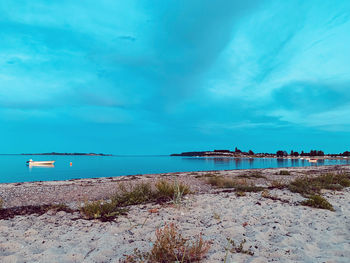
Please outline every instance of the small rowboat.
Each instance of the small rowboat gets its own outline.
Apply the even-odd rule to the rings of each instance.
[[[54,165],[55,161],[33,161],[31,158],[28,162],[27,160],[27,164],[30,166],[50,166],[52,167]]]

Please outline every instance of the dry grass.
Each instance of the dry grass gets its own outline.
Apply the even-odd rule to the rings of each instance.
[[[0,209],[4,208],[3,207],[4,202],[3,199],[0,198]]]
[[[246,193],[241,191],[237,191],[239,192],[236,192],[236,196],[239,197],[247,196],[246,195]]]
[[[204,241],[201,235],[199,235],[192,241],[183,237],[178,231],[178,229],[175,224],[167,224],[162,228],[156,230],[156,239],[151,250],[143,253],[135,249],[133,255],[129,255],[121,262],[128,263],[144,262],[155,263],[162,263],[179,262],[183,263],[200,262],[204,259],[208,252],[210,247],[210,243],[208,241]]]
[[[270,198],[271,196],[268,190],[264,190],[263,192],[262,190],[261,196],[265,198]]]

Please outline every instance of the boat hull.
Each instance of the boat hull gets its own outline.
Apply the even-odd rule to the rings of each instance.
[[[30,166],[53,166],[55,162],[56,161],[29,161],[28,164]]]

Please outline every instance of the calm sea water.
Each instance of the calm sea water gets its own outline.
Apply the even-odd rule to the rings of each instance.
[[[314,165],[305,160],[297,160],[268,158],[264,159],[260,158],[254,159],[203,157],[177,157],[163,156],[123,157],[82,156],[33,156],[11,155],[0,155],[0,183],[38,181],[63,180],[83,178],[108,177],[126,175],[172,172],[193,171],[226,170],[233,169],[272,168],[281,167],[288,167],[307,166]],[[35,161],[56,160],[54,168],[33,167],[29,168],[25,163],[30,159]],[[350,164],[350,159],[342,160],[324,160],[316,165]],[[69,165],[72,161],[72,166]]]

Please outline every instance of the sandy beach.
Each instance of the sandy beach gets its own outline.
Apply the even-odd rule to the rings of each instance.
[[[33,214],[16,216],[0,220],[0,262],[119,262],[137,248],[142,251],[148,251],[154,242],[156,229],[162,227],[167,223],[175,223],[183,235],[190,238],[201,233],[204,239],[210,241],[211,246],[204,262],[230,262],[349,262],[350,254],[350,188],[345,188],[341,191],[323,190],[322,195],[333,205],[335,212],[299,205],[305,198],[297,193],[293,193],[287,189],[269,188],[268,195],[257,192],[248,192],[243,196],[237,196],[236,192],[216,188],[208,184],[204,177],[208,172],[185,173],[164,174],[109,178],[88,179],[65,181],[22,183],[0,184],[0,196],[4,202],[4,208],[32,205],[54,204],[63,203],[74,209],[79,208],[85,200],[95,200],[108,198],[121,182],[135,184],[142,182],[153,183],[160,179],[177,180],[190,186],[192,193],[184,197],[180,204],[167,203],[159,204],[152,203],[132,206],[127,215],[118,217],[110,222],[83,219],[79,211],[69,212],[51,210],[41,215]],[[251,170],[236,170],[215,172],[217,176],[236,177],[259,172],[263,177],[251,179],[255,185],[269,187],[272,182],[287,183],[295,179],[306,175],[311,177],[332,172],[350,172],[350,166],[319,166],[294,168]],[[231,247],[227,239],[232,239],[237,245],[245,239],[244,248],[252,254],[226,252]],[[280,175],[279,170],[288,170],[290,175]]]

